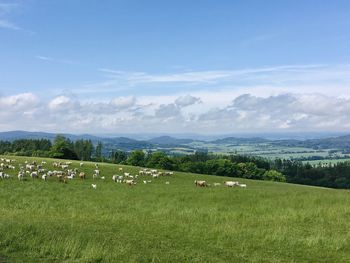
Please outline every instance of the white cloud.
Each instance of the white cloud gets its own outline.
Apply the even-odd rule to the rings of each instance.
[[[122,109],[129,108],[135,105],[136,101],[136,98],[133,96],[128,96],[126,97],[118,97],[112,100],[111,103],[112,105],[118,107],[116,108]]]
[[[23,93],[19,94],[6,97],[0,97],[0,109],[3,111],[24,111],[36,106],[38,103],[38,99],[34,94],[30,93]]]
[[[49,109],[55,111],[67,111],[71,110],[75,108],[77,104],[70,98],[66,96],[60,95],[62,96],[59,96],[50,101],[48,104]]]
[[[72,90],[74,93],[93,98],[113,95],[133,93],[146,96],[148,92],[164,96],[173,95],[176,89],[176,95],[185,95],[189,93],[194,96],[198,93],[207,93],[211,92],[214,97],[216,92],[220,95],[224,93],[238,95],[245,93],[267,96],[283,93],[302,93],[306,91],[312,93],[319,93],[330,96],[336,95],[350,98],[350,64],[337,65],[308,64],[306,65],[289,65],[231,70],[214,70],[174,72],[158,74],[143,72],[134,72],[106,69],[101,69],[103,80],[99,82],[91,82],[83,85]]]
[[[43,61],[55,63],[66,64],[78,64],[80,63],[67,59],[59,59],[45,56],[37,55],[39,56],[35,56],[35,58]]]
[[[180,97],[175,100],[175,104],[180,107],[184,107],[192,105],[197,103],[201,103],[201,102],[200,98],[191,96],[192,95],[185,95]]]
[[[31,93],[24,93],[0,98],[0,130],[7,130],[19,129],[24,130],[40,130],[58,132],[94,133],[133,132],[173,132],[222,133],[266,131],[323,131],[327,130],[338,131],[344,131],[350,129],[350,99],[314,93],[286,93],[269,96],[263,96],[248,94],[232,96],[229,103],[212,105],[205,96],[201,97],[188,94],[179,96],[172,96],[155,99],[157,97],[119,97],[113,98],[108,101],[83,101],[64,95],[56,97],[46,103]]]
[[[0,19],[0,28],[10,29],[15,30],[19,30],[22,29],[13,23],[9,21],[2,19]]]
[[[21,28],[14,23],[10,21],[7,17],[9,14],[21,6],[17,3],[10,3],[0,2],[0,28],[14,30],[22,30]]]

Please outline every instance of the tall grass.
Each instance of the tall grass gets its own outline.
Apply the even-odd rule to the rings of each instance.
[[[82,169],[89,175],[88,179],[84,181],[76,179],[66,184],[60,183],[52,177],[46,182],[39,180],[19,182],[16,178],[8,180],[0,181],[0,261],[9,262],[350,262],[350,195],[348,191],[260,181],[236,179],[248,185],[247,189],[218,187],[196,188],[193,181],[197,179],[203,179],[211,183],[223,181],[227,178],[192,174],[177,173],[172,177],[152,179],[152,183],[144,185],[140,179],[137,185],[133,187],[112,182],[112,174],[118,174],[118,166],[109,164],[100,164],[100,169],[106,180],[95,180],[97,190],[91,189],[93,164],[87,162]],[[136,174],[138,168],[124,166],[124,171]],[[18,163],[30,158],[17,157]],[[50,168],[52,160],[46,159]],[[79,167],[78,163],[74,163],[73,167]]]

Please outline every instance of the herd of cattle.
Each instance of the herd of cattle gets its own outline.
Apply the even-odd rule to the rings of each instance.
[[[35,161],[25,161],[24,164],[18,164],[19,171],[17,177],[19,181],[25,180],[27,176],[34,180],[40,178],[45,181],[50,177],[56,177],[59,182],[67,183],[70,180],[77,178],[84,181],[87,177],[85,172],[81,171],[77,168],[71,168],[72,162],[52,162],[53,170],[46,169],[47,165],[46,161],[42,161],[39,163]],[[138,174],[132,175],[128,172],[123,172],[123,167],[118,167],[119,174],[112,175],[112,180],[116,183],[124,183],[131,186],[136,185],[140,175],[143,179],[148,178],[156,179],[165,176],[171,176],[175,174],[170,171],[159,171],[155,169],[150,169],[146,168],[139,170]],[[0,179],[8,179],[12,176],[5,172],[7,170],[17,170],[15,165],[16,160],[4,158],[0,158]],[[94,164],[95,168],[92,172],[92,178],[96,180],[100,179],[105,181],[105,176],[101,176],[98,163]],[[237,186],[245,188],[247,184],[241,184],[235,181],[225,181],[224,185],[228,187],[233,187]],[[212,186],[205,181],[199,181],[195,180],[195,185],[199,187],[207,187]],[[142,180],[143,184],[147,184],[153,182],[150,180]],[[93,189],[97,189],[97,183],[91,185]],[[222,183],[214,183],[213,186],[220,186]],[[81,161],[80,165],[81,169],[85,164]],[[165,184],[170,184],[170,182],[166,180]]]
[[[239,187],[246,188],[247,186],[246,184],[242,184],[237,181],[226,181],[225,180],[224,185],[228,187],[233,187],[237,186]],[[206,187],[211,186],[211,185],[207,183],[207,182],[203,180],[199,181],[195,180],[194,182],[196,186],[201,187]],[[213,186],[219,186],[222,184],[220,183],[214,183]]]

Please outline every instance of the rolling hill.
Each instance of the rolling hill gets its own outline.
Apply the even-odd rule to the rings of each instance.
[[[65,184],[52,177],[48,181],[28,179],[20,182],[16,179],[17,170],[4,170],[14,178],[0,181],[0,205],[1,209],[0,224],[0,262],[218,262],[348,262],[350,259],[348,231],[350,224],[348,219],[350,196],[347,191],[272,182],[236,179],[242,183],[247,184],[247,188],[205,187],[195,187],[194,180],[206,180],[211,184],[228,180],[224,177],[183,173],[176,173],[171,177],[163,177],[156,179],[140,176],[136,185],[132,186],[114,183],[111,179],[112,175],[120,173],[119,168],[134,175],[141,169],[136,167],[107,164],[100,164],[99,169],[106,180],[90,178],[95,168],[94,164],[87,162],[81,168],[78,162],[72,161],[71,168],[76,168],[87,173],[87,180],[74,179]],[[53,169],[52,162],[57,160],[25,157],[16,157],[16,167],[25,160],[38,162],[45,161],[44,168]],[[92,189],[91,183],[97,184],[97,189]]]

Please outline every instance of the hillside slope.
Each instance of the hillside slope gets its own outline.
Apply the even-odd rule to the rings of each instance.
[[[93,180],[91,176],[94,169],[94,163],[85,163],[81,169],[78,162],[73,162],[72,167],[86,172],[89,178],[85,180],[73,179],[66,184],[58,182],[56,178],[51,178],[45,182],[39,179],[20,182],[15,178],[7,180],[0,180],[0,261],[19,262],[191,262],[348,262],[350,258],[350,242],[349,235],[350,223],[347,219],[350,212],[350,196],[348,191],[336,190],[272,182],[236,179],[247,184],[247,189],[218,187],[196,188],[193,180],[206,180],[210,183],[221,182],[228,179],[223,177],[181,173],[176,173],[171,177],[163,177],[156,179],[145,177],[138,179],[138,184],[132,187],[112,182],[111,175],[121,173],[118,168],[123,168],[123,172],[137,173],[140,168],[100,163],[101,176],[105,176],[105,180]],[[17,157],[17,164],[29,160],[44,160],[26,157]],[[52,159],[46,159],[45,167],[52,169]],[[14,176],[18,171],[5,170]],[[97,184],[97,189],[92,189],[91,183]],[[143,184],[143,180],[151,180],[151,183]]]

